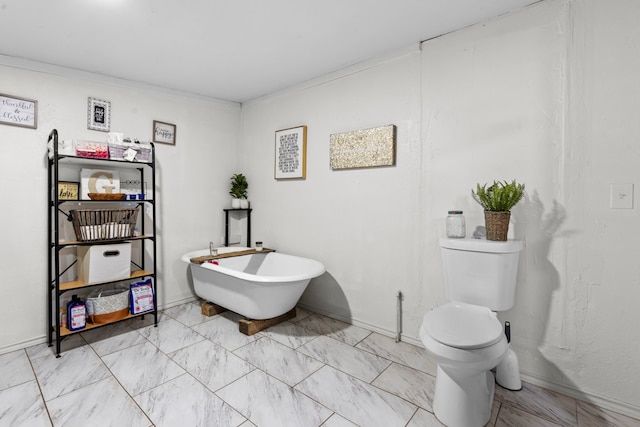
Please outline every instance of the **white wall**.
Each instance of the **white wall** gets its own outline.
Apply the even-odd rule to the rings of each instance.
[[[638,139],[640,96],[636,76],[640,70],[638,21],[640,8],[635,0],[548,0],[518,12],[423,43],[421,53],[418,49],[249,103],[243,107],[243,134],[240,161],[252,184],[255,238],[284,252],[294,252],[323,261],[329,273],[313,282],[301,301],[316,310],[391,334],[395,333],[396,291],[404,292],[404,340],[419,343],[418,330],[424,312],[444,302],[438,238],[443,235],[447,209],[464,209],[470,230],[483,223],[481,208],[469,196],[474,185],[498,179],[517,179],[527,184],[527,199],[514,210],[510,235],[527,241],[521,260],[515,308],[499,316],[512,322],[513,346],[520,356],[521,369],[527,379],[638,417],[640,408],[637,380],[640,376],[637,316],[639,266],[634,260],[638,238],[638,210],[609,210],[609,183],[640,182]],[[396,167],[332,172],[329,167],[329,134],[390,124],[398,125],[398,159]],[[280,183],[273,179],[274,131],[303,124],[309,127],[307,180]]]
[[[513,346],[520,356],[521,371],[539,381],[551,382],[579,397],[603,399],[602,405],[639,414],[638,379],[640,375],[640,331],[623,326],[637,324],[637,302],[640,296],[636,243],[640,234],[638,210],[613,210],[609,208],[610,183],[639,183],[640,152],[635,148],[640,132],[638,117],[640,98],[636,77],[640,69],[640,35],[637,30],[640,8],[637,2],[620,0],[613,2],[579,0],[575,1],[547,1],[501,19],[423,44],[423,86],[424,184],[439,210],[430,211],[424,202],[426,263],[423,272],[438,269],[436,243],[441,211],[472,183],[515,178],[527,183],[528,199],[514,211],[513,235],[526,239],[527,247],[522,260],[516,305],[499,318],[512,321]],[[456,204],[468,211],[472,223],[481,223],[481,213],[467,195]],[[441,300],[441,292],[429,290],[422,304],[430,307],[434,298]],[[452,174],[451,166],[458,164],[464,173]]]
[[[419,52],[417,47],[404,54],[361,71],[341,76],[328,82],[275,96],[243,106],[243,148],[239,158],[251,184],[250,197],[254,211],[254,238],[283,252],[296,253],[321,260],[329,273],[313,282],[301,300],[317,310],[348,319],[353,319],[388,331],[395,330],[396,292],[408,286],[417,286],[417,269],[418,241],[415,237],[418,214],[419,154]],[[329,166],[329,134],[381,126],[389,124],[397,125],[397,166],[371,169],[332,171]],[[307,156],[307,178],[303,181],[274,181],[274,131],[299,125],[308,125]]]
[[[0,218],[3,227],[0,251],[0,275],[3,293],[0,306],[0,353],[43,341],[46,334],[47,196],[46,142],[50,129],[57,128],[62,139],[106,140],[106,133],[87,130],[87,100],[89,96],[111,101],[111,130],[150,141],[153,119],[177,124],[177,142],[175,146],[157,144],[158,179],[157,184],[159,306],[168,306],[194,297],[186,278],[186,266],[178,260],[187,251],[207,247],[209,240],[221,241],[224,223],[222,208],[229,205],[228,182],[237,161],[237,144],[240,132],[240,106],[236,104],[202,100],[163,92],[146,87],[108,81],[97,76],[79,75],[72,78],[24,70],[10,66],[0,66],[0,93],[38,100],[39,109],[37,130],[0,125],[2,152],[0,156],[0,196],[3,200]]]

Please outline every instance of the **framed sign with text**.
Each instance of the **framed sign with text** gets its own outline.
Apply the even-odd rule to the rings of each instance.
[[[16,126],[37,129],[37,101],[4,94],[0,94],[0,124]]]
[[[79,182],[58,181],[58,200],[79,200]]]
[[[153,142],[175,145],[176,141],[176,125],[164,122],[157,121],[153,120]]]
[[[111,106],[109,101],[88,97],[88,121],[87,125],[88,129],[106,132],[110,132],[110,120]]]
[[[293,179],[306,179],[306,152],[307,126],[300,126],[292,128],[275,131],[275,171],[274,176],[276,180]]]

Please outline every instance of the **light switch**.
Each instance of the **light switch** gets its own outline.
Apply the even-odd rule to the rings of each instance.
[[[615,209],[633,209],[633,183],[626,183],[624,184],[611,184],[610,197],[610,208]]]

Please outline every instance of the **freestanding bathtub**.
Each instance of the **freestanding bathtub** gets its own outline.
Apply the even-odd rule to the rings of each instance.
[[[260,253],[217,259],[218,264],[208,263],[198,264],[190,262],[192,258],[210,255],[209,248],[184,254],[181,259],[189,265],[192,275],[196,294],[200,297],[251,319],[257,320],[274,318],[288,312],[295,306],[311,279],[321,275],[326,271],[323,264],[315,260],[274,252]],[[217,248],[219,254],[249,249],[244,247]]]

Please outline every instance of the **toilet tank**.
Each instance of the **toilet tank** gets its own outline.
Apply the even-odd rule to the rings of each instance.
[[[502,311],[510,309],[514,303],[518,267],[519,255],[523,247],[523,242],[519,240],[510,240],[506,242],[467,238],[463,239],[455,239],[441,238],[440,242],[444,271],[444,283],[447,300],[464,302],[490,308],[495,311]]]

